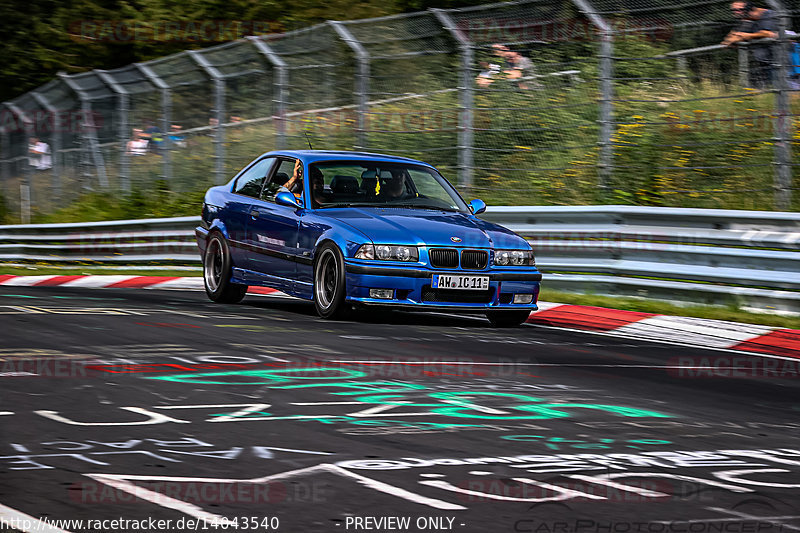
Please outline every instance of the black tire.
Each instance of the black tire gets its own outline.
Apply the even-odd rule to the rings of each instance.
[[[249,286],[231,283],[232,262],[229,247],[224,237],[219,232],[213,232],[208,239],[203,259],[203,274],[206,293],[211,300],[218,303],[238,303],[243,299]]]
[[[329,319],[341,319],[349,317],[352,307],[346,300],[346,285],[344,261],[343,255],[337,246],[332,243],[324,243],[315,254],[314,269],[313,300],[319,317]]]
[[[529,310],[505,310],[503,311],[495,311],[487,312],[486,316],[494,327],[501,328],[516,327],[525,322],[530,315],[531,311]]]

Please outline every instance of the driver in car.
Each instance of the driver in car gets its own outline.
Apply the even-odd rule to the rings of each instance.
[[[292,192],[298,200],[302,194],[303,188],[302,165],[301,161],[297,159],[294,167],[292,177],[283,185],[279,188],[277,192]]]
[[[401,171],[392,171],[392,177],[382,188],[381,186],[380,196],[384,201],[388,202],[404,198],[406,194],[406,190],[405,173]]]

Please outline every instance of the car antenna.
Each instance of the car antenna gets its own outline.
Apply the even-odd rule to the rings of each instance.
[[[310,149],[313,150],[313,148],[308,135],[306,131],[304,131],[304,134],[306,138]]]

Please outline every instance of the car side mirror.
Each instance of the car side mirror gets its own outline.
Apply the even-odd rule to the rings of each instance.
[[[486,203],[479,199],[474,199],[469,202],[469,206],[473,213],[473,214],[477,215],[483,213],[487,207]]]
[[[276,204],[294,208],[296,209],[301,207],[294,195],[291,192],[283,191],[277,193],[275,197],[275,202]]]

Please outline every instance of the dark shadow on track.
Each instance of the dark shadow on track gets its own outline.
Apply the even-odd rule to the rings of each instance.
[[[487,328],[491,326],[488,320],[484,320],[481,314],[466,315],[462,318],[457,316],[445,315],[434,312],[421,312],[358,306],[347,320],[343,321],[330,320],[331,325],[340,322],[353,322],[367,324],[394,325],[420,325],[442,327],[454,327]],[[254,308],[268,310],[277,310],[313,318],[318,318],[313,303],[302,300],[283,298],[250,298],[245,299],[240,305],[246,308]]]

